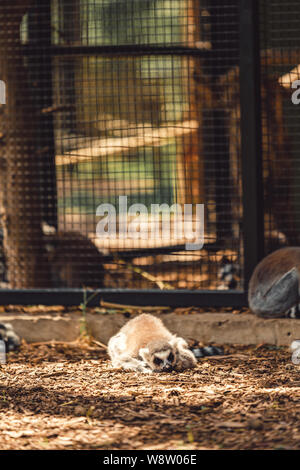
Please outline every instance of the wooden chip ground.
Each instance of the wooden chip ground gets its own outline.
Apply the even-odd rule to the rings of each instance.
[[[292,365],[288,348],[261,347],[226,347],[227,357],[201,359],[196,369],[182,373],[144,375],[112,369],[104,349],[85,344],[23,345],[20,351],[9,355],[8,364],[0,366],[0,449],[300,449],[300,367]]]

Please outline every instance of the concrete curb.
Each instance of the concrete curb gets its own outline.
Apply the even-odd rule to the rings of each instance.
[[[196,339],[205,343],[232,344],[241,344],[248,345],[265,343],[280,346],[289,345],[295,339],[300,339],[300,320],[288,319],[262,319],[250,314],[237,315],[226,313],[211,313],[184,315],[172,313],[160,315],[165,325],[173,332],[183,337]],[[16,332],[28,342],[57,341],[72,341],[79,337],[80,331],[81,313],[72,312],[65,314],[22,314],[6,313],[0,315],[0,322],[8,322],[12,324]],[[106,344],[111,336],[128,320],[122,313],[104,315],[95,313],[87,313],[87,327],[94,338]]]

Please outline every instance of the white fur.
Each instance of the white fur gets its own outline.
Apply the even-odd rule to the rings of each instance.
[[[122,333],[118,333],[109,340],[108,347],[108,352],[110,356],[112,363],[114,367],[119,367],[120,358],[121,357],[123,356],[126,350],[126,336]]]
[[[294,351],[300,348],[300,340],[295,340],[291,343],[290,347],[291,351]]]
[[[169,350],[167,350],[155,353],[155,356],[162,360],[163,361],[165,361],[168,357],[170,355],[171,349]]]

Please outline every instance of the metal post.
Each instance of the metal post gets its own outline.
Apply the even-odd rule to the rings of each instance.
[[[57,228],[57,199],[56,180],[55,157],[55,148],[53,124],[53,118],[51,113],[43,112],[53,105],[52,99],[52,58],[50,53],[52,29],[51,28],[51,0],[38,0],[28,12],[28,43],[33,49],[33,54],[29,56],[28,64],[32,85],[32,98],[37,112],[40,118],[40,125],[37,131],[39,161],[41,174],[41,185],[43,209],[43,218],[48,224]]]
[[[239,0],[211,0],[209,3],[211,27],[211,34],[212,52],[211,56],[207,62],[206,67],[210,68],[210,74],[216,82],[230,70],[238,64],[238,55],[237,51],[238,47],[239,25],[238,20],[239,6]],[[232,240],[233,234],[233,215],[230,202],[231,195],[230,180],[230,158],[229,139],[227,126],[226,113],[223,109],[219,109],[218,98],[215,97],[216,108],[213,111],[214,141],[215,147],[214,168],[215,176],[216,230],[218,246],[226,246],[226,240]],[[226,31],[224,35],[224,27]]]
[[[263,200],[262,157],[261,122],[260,70],[259,35],[259,16],[257,0],[241,0],[240,5],[240,93],[241,115],[241,145],[242,167],[243,201],[243,228],[244,250],[244,274],[245,290],[247,290],[249,280],[254,268],[263,256],[264,250],[264,223]]]

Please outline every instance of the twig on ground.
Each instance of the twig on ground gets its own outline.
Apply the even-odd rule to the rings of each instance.
[[[106,308],[111,308],[123,310],[140,310],[147,311],[160,310],[167,311],[171,309],[171,307],[167,306],[159,306],[161,307],[155,306],[139,306],[123,304],[113,303],[108,302],[104,301],[101,298],[100,305],[101,307]]]
[[[93,343],[99,346],[100,347],[105,349],[106,351],[107,349],[107,345],[104,344],[99,341],[93,339],[92,341],[91,339],[92,343]]]

